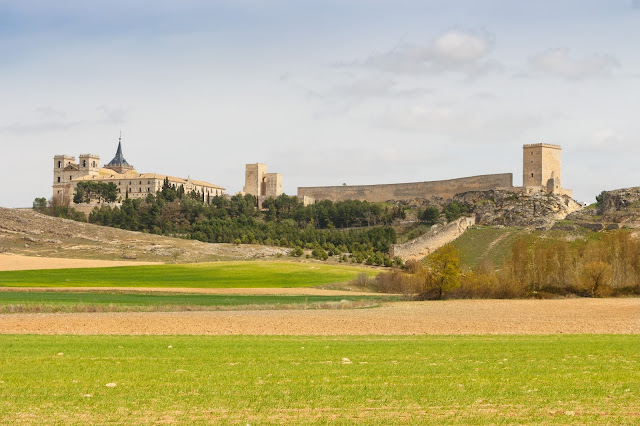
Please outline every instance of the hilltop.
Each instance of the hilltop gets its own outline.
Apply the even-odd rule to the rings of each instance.
[[[256,245],[215,244],[107,227],[44,215],[31,210],[24,210],[0,208],[0,252],[34,256],[87,259],[116,260],[125,259],[152,262],[201,262],[219,260],[247,259],[273,256],[286,253],[287,249]]]
[[[452,200],[465,208],[467,213],[476,215],[476,225],[455,243],[461,249],[466,265],[473,266],[487,254],[496,264],[500,264],[516,239],[534,230],[566,234],[567,239],[585,238],[589,232],[622,228],[640,229],[640,188],[626,188],[601,193],[596,204],[583,208],[569,197],[556,194],[519,194],[505,190],[473,191],[456,195]],[[132,260],[148,262],[197,262],[268,257],[287,253],[288,249],[265,245],[247,244],[210,243],[126,230],[80,222],[44,215],[31,210],[24,210],[0,208],[0,252],[37,256],[111,260]],[[441,208],[446,204],[443,199],[415,199],[409,206],[411,212],[422,206],[435,205]]]
[[[571,214],[567,216],[566,221],[556,226],[566,229],[571,229],[577,226],[585,227],[594,231],[618,229],[625,228],[640,229],[640,187],[633,187],[607,191],[603,191],[597,198],[597,203],[577,212]]]

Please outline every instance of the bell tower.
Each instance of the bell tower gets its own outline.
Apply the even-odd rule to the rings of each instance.
[[[66,194],[69,183],[74,173],[77,169],[74,156],[64,155],[54,155],[53,174],[53,197],[62,201],[67,194]]]
[[[99,174],[99,156],[94,154],[81,154],[79,157],[79,167],[80,171],[84,172],[85,175],[95,175]]]

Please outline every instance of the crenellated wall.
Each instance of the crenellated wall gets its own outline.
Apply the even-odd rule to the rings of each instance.
[[[468,217],[463,217],[443,225],[436,225],[427,233],[419,237],[404,244],[397,244],[392,246],[390,250],[390,257],[398,256],[404,260],[415,259],[421,259],[430,254],[435,250],[451,242],[464,233],[467,229],[475,224],[475,215]]]
[[[509,173],[485,175],[438,181],[372,185],[307,187],[299,187],[297,193],[299,198],[305,197],[318,200],[342,201],[352,199],[373,202],[385,202],[390,200],[399,201],[409,201],[419,198],[441,197],[448,200],[458,193],[470,191],[479,191],[500,188],[509,188],[513,186],[513,175]]]

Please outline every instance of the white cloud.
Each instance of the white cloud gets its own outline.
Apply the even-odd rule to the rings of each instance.
[[[475,144],[478,140],[491,141],[495,145],[507,140],[511,143],[514,139],[531,130],[537,129],[544,123],[552,122],[552,117],[519,113],[481,111],[475,108],[453,103],[428,106],[415,106],[382,113],[374,119],[376,125],[385,128],[431,135],[440,135],[451,141],[466,144]]]
[[[534,70],[568,79],[580,80],[588,78],[608,76],[614,68],[619,67],[619,62],[613,56],[600,54],[595,54],[581,59],[571,58],[569,54],[569,49],[565,48],[554,48],[538,54],[530,58],[530,63]]]
[[[501,65],[495,61],[485,59],[493,47],[493,38],[487,33],[475,33],[457,30],[451,30],[441,35],[431,43],[423,46],[411,45],[402,45],[389,52],[373,55],[360,64],[391,72],[415,74],[416,73],[439,73],[455,71],[472,76],[484,74],[491,70],[500,69]]]
[[[436,57],[442,60],[453,62],[466,62],[478,60],[489,52],[491,43],[488,37],[481,37],[459,31],[450,31],[437,38],[433,45],[433,51]]]

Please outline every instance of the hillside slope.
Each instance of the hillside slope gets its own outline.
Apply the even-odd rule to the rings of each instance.
[[[288,251],[282,248],[252,245],[212,244],[195,241],[123,230],[43,215],[34,211],[0,208],[0,252],[36,256],[113,260],[134,259],[141,261],[164,262],[198,262],[220,260],[245,259],[274,256]]]
[[[623,228],[640,229],[640,187],[626,188],[602,192],[599,197],[599,202],[580,211],[571,214],[566,217],[567,221],[559,225],[569,228],[572,226],[581,226],[596,231]]]

